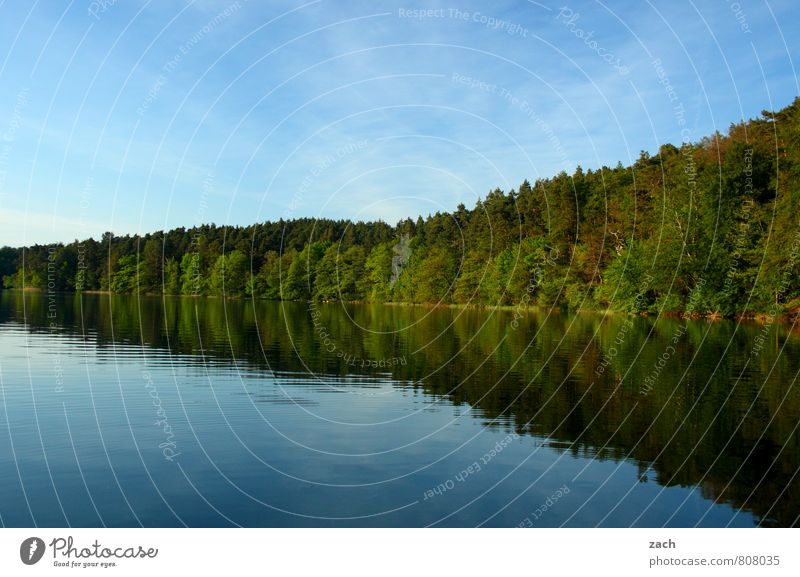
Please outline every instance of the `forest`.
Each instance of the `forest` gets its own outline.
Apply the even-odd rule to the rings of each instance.
[[[800,243],[800,97],[787,108],[730,126],[727,134],[716,133],[695,142],[662,145],[655,156],[643,151],[631,166],[604,167],[521,183],[517,189],[491,191],[470,209],[461,204],[453,211],[405,219],[396,224],[303,218],[241,226],[207,225],[119,237],[108,231],[99,239],[76,240],[71,243],[0,249],[1,288],[52,291],[105,291],[110,293],[242,297],[277,300],[350,301],[560,307],[575,310],[612,310],[643,314],[661,312],[696,316],[783,315],[800,312],[800,275],[796,274]]]

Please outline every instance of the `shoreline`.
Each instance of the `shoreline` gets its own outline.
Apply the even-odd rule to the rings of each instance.
[[[316,301],[320,304],[329,304],[340,303],[360,305],[379,305],[401,307],[418,307],[430,309],[444,308],[455,309],[471,309],[488,311],[527,312],[553,312],[579,314],[643,317],[659,316],[665,318],[714,322],[729,321],[751,321],[762,325],[777,322],[785,324],[794,324],[800,320],[800,304],[795,304],[791,310],[775,315],[762,311],[731,316],[724,316],[718,313],[688,314],[684,311],[668,311],[660,314],[647,312],[635,313],[614,310],[609,308],[599,309],[588,308],[576,310],[559,307],[545,307],[538,305],[493,305],[470,303],[420,303],[400,301],[375,302],[359,300],[351,301],[340,301]],[[243,295],[234,296],[149,293],[116,293],[105,290],[87,290],[83,291],[55,291],[55,294],[68,295],[86,294],[90,295],[132,297],[159,297],[201,299],[256,300],[268,302],[311,302],[300,300],[289,300],[255,299],[251,296]],[[31,287],[22,288],[0,288],[0,292],[39,293],[44,294],[48,292],[44,289]]]

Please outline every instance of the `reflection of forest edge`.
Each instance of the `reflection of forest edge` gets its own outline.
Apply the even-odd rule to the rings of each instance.
[[[765,525],[791,526],[800,513],[800,487],[794,476],[800,465],[797,425],[800,403],[792,387],[799,363],[798,344],[781,325],[745,325],[617,316],[552,314],[530,311],[516,321],[514,312],[440,308],[436,309],[377,305],[336,305],[144,297],[60,295],[49,301],[46,294],[9,292],[0,294],[0,323],[24,322],[29,332],[86,337],[100,350],[116,344],[141,345],[201,360],[200,347],[207,359],[237,359],[240,370],[392,376],[399,386],[411,382],[429,394],[476,408],[475,415],[491,425],[545,437],[556,448],[603,459],[630,458],[640,465],[640,481],[654,480],[663,485],[699,486],[704,496],[755,512]]]

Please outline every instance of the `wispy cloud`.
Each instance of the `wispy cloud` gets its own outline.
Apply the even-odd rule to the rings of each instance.
[[[782,107],[799,91],[792,60],[797,48],[797,6],[790,1],[771,3],[769,8],[748,4],[743,17],[724,3],[705,5],[689,2],[494,2],[304,2],[245,2],[211,28],[207,24],[233,2],[204,0],[192,3],[168,2],[113,5],[98,22],[76,7],[63,18],[51,6],[37,6],[25,28],[0,5],[0,47],[9,53],[0,81],[13,89],[0,96],[0,110],[12,110],[15,87],[28,86],[30,95],[8,154],[6,189],[26,192],[3,197],[1,243],[54,239],[71,240],[77,221],[91,219],[93,232],[113,227],[121,233],[192,224],[204,178],[213,175],[214,186],[205,219],[219,223],[242,224],[290,215],[396,219],[470,203],[496,186],[506,188],[580,164],[588,169],[634,159],[640,151],[682,138],[669,100],[652,64],[659,58],[681,100],[697,138],[768,107],[769,100]],[[95,194],[83,217],[75,200],[88,174],[94,178]],[[308,182],[310,172],[332,154],[336,158]],[[338,152],[356,142],[368,143],[340,156]],[[40,214],[20,220],[27,207],[35,207]],[[52,34],[46,51],[36,52]],[[57,206],[49,219],[46,206]]]

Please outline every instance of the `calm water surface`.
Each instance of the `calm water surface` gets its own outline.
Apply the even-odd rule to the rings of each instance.
[[[285,303],[158,298],[27,294],[0,291],[0,521],[5,526],[681,526],[792,526],[800,514],[800,395],[795,384],[800,362],[800,341],[783,326],[536,312],[515,320],[515,313],[397,306]]]

